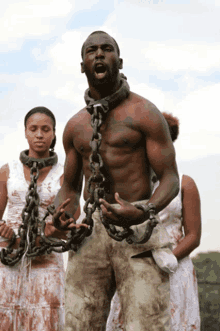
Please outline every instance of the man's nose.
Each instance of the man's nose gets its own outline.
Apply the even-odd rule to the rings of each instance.
[[[96,52],[96,56],[97,58],[104,57],[104,51],[100,48],[98,48]]]

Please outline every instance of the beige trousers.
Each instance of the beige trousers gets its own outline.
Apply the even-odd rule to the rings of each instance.
[[[110,309],[111,300],[117,287],[118,294],[121,302],[124,325],[126,331],[170,331],[169,294],[169,275],[157,266],[152,257],[130,258],[135,255],[152,248],[151,238],[148,243],[141,245],[129,245],[126,241],[118,242],[110,238],[100,220],[99,212],[97,211],[93,214],[94,226],[92,236],[86,238],[77,252],[69,252],[69,257],[66,275],[65,296],[65,331],[106,331],[106,323]],[[166,242],[162,240],[161,246],[163,247]],[[82,220],[85,215],[81,215],[79,222]]]

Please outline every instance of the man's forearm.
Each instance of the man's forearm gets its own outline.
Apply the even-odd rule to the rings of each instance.
[[[179,191],[179,178],[177,174],[170,174],[163,178],[162,178],[159,185],[153,194],[149,201],[149,203],[153,203],[155,205],[157,213],[164,209],[177,195]]]
[[[75,214],[79,205],[80,193],[81,192],[77,192],[74,190],[69,188],[63,184],[57,195],[55,199],[54,204],[56,208],[62,204],[65,200],[70,199],[70,203],[65,207],[65,211],[73,215]]]

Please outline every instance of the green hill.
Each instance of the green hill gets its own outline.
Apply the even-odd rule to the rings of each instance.
[[[201,327],[201,331],[220,331],[220,252],[208,252],[206,253],[201,253],[193,258],[193,263],[196,271],[198,282],[199,299],[200,305]]]

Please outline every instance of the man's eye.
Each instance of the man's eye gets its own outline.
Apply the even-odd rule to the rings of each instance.
[[[90,53],[94,51],[93,49],[89,49],[88,48],[87,53]]]
[[[112,50],[110,47],[106,47],[105,50],[109,52],[113,51]]]

